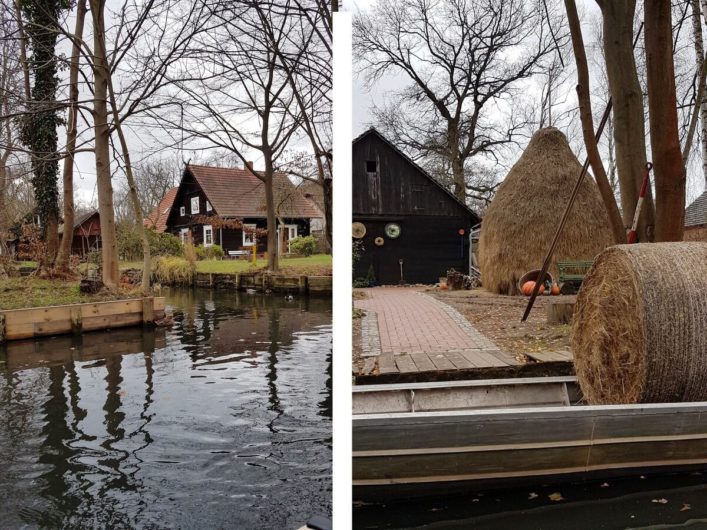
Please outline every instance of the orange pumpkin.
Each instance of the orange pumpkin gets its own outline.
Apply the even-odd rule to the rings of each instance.
[[[560,294],[560,288],[558,284],[557,283],[553,283],[551,289],[551,294],[554,296],[556,296]]]
[[[535,288],[535,283],[537,282],[532,281],[528,281],[523,284],[521,291],[524,296],[530,296]],[[538,294],[543,294],[545,289],[543,284],[542,286],[541,284]]]

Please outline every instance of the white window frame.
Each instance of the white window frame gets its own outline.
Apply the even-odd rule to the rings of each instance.
[[[190,201],[191,207],[191,214],[199,214],[200,212],[199,196],[196,196],[191,198],[191,203]]]
[[[247,228],[255,230],[258,226],[255,224],[243,224],[242,237],[242,242],[244,247],[254,246],[256,243],[256,237],[254,233],[247,234],[245,230]]]
[[[185,206],[180,206],[180,216],[183,217],[186,215],[186,210]]]
[[[212,225],[203,225],[203,243],[204,247],[208,247],[213,246],[214,242],[214,234]],[[210,234],[211,242],[207,242],[207,232]]]
[[[182,228],[179,233],[179,237],[182,244],[186,244],[187,242],[187,237],[189,230],[188,228]]]
[[[211,212],[213,209],[211,204],[207,199],[206,204],[206,210],[207,212]]]

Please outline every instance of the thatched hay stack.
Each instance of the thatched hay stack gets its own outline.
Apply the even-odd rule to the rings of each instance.
[[[592,404],[697,401],[707,400],[707,243],[689,243],[680,242],[613,246],[599,254],[578,295],[574,313],[571,340],[577,376],[585,398]]]
[[[526,272],[541,266],[582,166],[571,151],[565,135],[556,128],[545,128],[535,133],[526,149],[500,186],[484,217],[479,244],[479,263],[484,287],[493,292],[503,294],[518,294],[517,281]],[[586,175],[556,250],[550,270],[551,274],[556,277],[558,272],[556,262],[564,260],[592,260],[599,252],[612,243],[612,237],[605,209],[592,176]]]

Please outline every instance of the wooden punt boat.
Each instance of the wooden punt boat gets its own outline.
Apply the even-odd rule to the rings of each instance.
[[[361,499],[422,493],[428,495],[450,489],[507,486],[522,482],[545,483],[554,480],[572,480],[578,478],[637,474],[657,470],[666,471],[707,466],[707,402],[629,405],[589,406],[583,403],[575,377],[532,378],[358,386],[353,389],[353,472],[354,498]]]

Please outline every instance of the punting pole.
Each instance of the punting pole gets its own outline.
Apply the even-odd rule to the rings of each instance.
[[[589,167],[589,159],[585,157],[585,160],[567,205],[549,249],[537,280],[521,321],[525,322],[529,315],[544,279],[546,275],[559,238],[564,227],[579,190],[580,186]],[[610,97],[598,128],[595,134],[595,138],[598,143],[601,136],[612,107],[612,100]],[[639,38],[643,28],[643,23],[641,23],[633,43],[634,48]]]
[[[654,165],[649,161],[644,168],[642,185],[641,186],[633,221],[632,226],[627,236],[627,243],[632,244],[636,242],[637,238],[637,227],[644,199],[649,181],[649,174]]]

